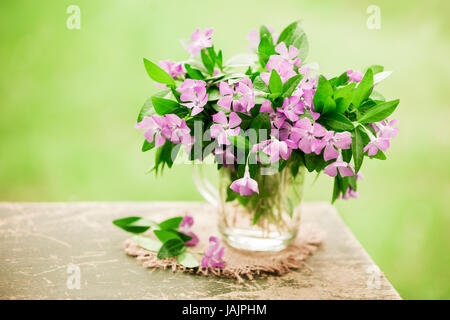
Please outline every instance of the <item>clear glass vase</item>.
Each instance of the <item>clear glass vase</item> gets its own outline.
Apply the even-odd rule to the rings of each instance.
[[[219,216],[219,230],[228,244],[236,248],[253,251],[278,251],[284,249],[296,236],[299,228],[300,218],[300,205],[302,200],[305,171],[302,166],[294,177],[289,167],[285,167],[282,171],[270,174],[265,174],[264,170],[258,170],[254,178],[258,183],[259,193],[244,197],[240,197],[229,188],[232,181],[237,179],[236,172],[229,168],[220,168],[218,190],[206,178],[201,165],[194,165],[193,177],[196,185],[203,197],[217,208]]]

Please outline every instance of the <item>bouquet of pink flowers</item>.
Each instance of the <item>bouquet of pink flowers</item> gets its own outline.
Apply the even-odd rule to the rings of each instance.
[[[156,64],[144,58],[145,70],[162,90],[146,101],[139,114],[136,127],[144,130],[143,152],[157,147],[154,168],[156,173],[165,166],[171,167],[182,148],[190,160],[204,160],[208,155],[212,155],[219,168],[229,168],[231,178],[228,190],[229,201],[237,199],[244,205],[248,202],[246,198],[260,194],[259,181],[255,178],[261,168],[270,168],[278,173],[288,169],[294,177],[304,167],[310,172],[322,172],[334,178],[333,202],[339,197],[345,198],[357,196],[357,179],[362,176],[359,172],[365,157],[384,160],[392,138],[396,136],[398,129],[393,127],[398,121],[388,119],[399,104],[399,100],[387,101],[374,87],[391,73],[376,65],[369,67],[364,73],[348,70],[337,76],[330,77],[318,74],[317,63],[305,63],[309,45],[306,36],[298,21],[287,26],[278,36],[271,28],[264,26],[249,35],[251,53],[237,55],[224,62],[222,50],[216,50],[213,44],[213,29],[197,29],[185,44],[185,48],[190,54],[190,58],[183,62],[161,61]]]

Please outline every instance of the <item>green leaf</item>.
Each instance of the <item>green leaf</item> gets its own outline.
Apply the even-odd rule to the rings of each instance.
[[[182,240],[178,239],[170,239],[162,245],[158,252],[157,257],[159,259],[160,259],[177,256],[184,252],[186,248],[186,246]]]
[[[154,139],[151,143],[146,140],[145,139],[142,147],[142,152],[145,152],[150,150],[154,148],[155,146],[155,141]]]
[[[192,239],[192,237],[184,233],[180,232],[176,230],[170,230],[174,233],[177,234],[180,239],[184,241],[182,242],[186,242]]]
[[[239,194],[234,191],[228,186],[227,189],[227,193],[226,202],[230,202],[235,200]]]
[[[348,177],[342,177],[344,178],[340,178],[340,186],[341,192],[344,196],[346,194],[349,184]],[[340,177],[340,172],[339,175]]]
[[[253,163],[250,163],[248,164],[250,177],[255,178],[256,175],[259,169],[259,167],[257,163],[255,154],[251,154]],[[250,159],[247,161],[250,162]]]
[[[152,102],[154,107],[157,114],[162,116],[166,114],[172,113],[176,112],[175,111],[179,106],[179,104],[175,101],[158,97],[154,96],[152,98]]]
[[[371,123],[381,121],[385,119],[392,114],[394,110],[395,110],[399,103],[399,99],[391,101],[381,103],[372,107],[364,114],[358,119],[358,122],[363,123]]]
[[[145,116],[149,117],[155,114],[155,110],[154,110],[152,102],[152,98],[151,97],[146,100],[139,113],[137,120],[138,123],[142,121],[144,117]]]
[[[343,161],[348,162],[346,163],[350,163],[350,162],[352,158],[352,152],[351,148],[347,149],[342,149],[341,151],[343,159]]]
[[[369,98],[376,101],[386,101],[385,97],[379,92],[375,90],[373,90]]]
[[[256,225],[256,224],[264,212],[264,210],[259,209],[258,211],[257,209],[253,216],[252,223],[252,225]],[[248,203],[248,200],[247,201]]]
[[[153,231],[156,237],[163,243],[171,239],[178,239],[182,240],[177,234],[171,231],[167,230],[155,230]]]
[[[155,155],[155,164],[152,170],[152,171],[155,170],[157,174],[159,169],[161,165],[163,169],[166,163],[169,168],[172,167],[174,161],[177,153],[182,145],[176,145],[170,141],[166,141],[163,145],[158,148],[157,149]],[[175,149],[174,153],[172,156],[173,150],[174,149]]]
[[[358,109],[359,113],[359,117],[361,117],[361,115],[367,112],[370,108],[374,107],[377,103],[375,101],[367,99]]]
[[[188,268],[194,268],[199,266],[200,265],[198,261],[192,254],[187,252],[184,252],[179,255],[178,254],[177,260],[180,264]]]
[[[240,149],[249,150],[250,148],[250,144],[249,140],[245,137],[241,135],[237,135],[239,136],[228,136],[227,139],[236,147]]]
[[[293,177],[295,178],[297,175],[300,169],[300,168],[304,163],[304,157],[302,153],[298,151],[294,150],[293,150],[291,154],[292,161],[290,166],[290,170]]]
[[[353,98],[355,85],[356,85],[356,82],[353,82],[348,85],[344,87],[342,87],[338,89],[334,92],[334,98],[336,102],[336,111],[339,113],[344,113],[348,108]]]
[[[146,100],[139,113],[137,120],[137,122],[141,122],[145,116],[149,117],[155,114],[155,112],[152,101],[152,97],[151,97]],[[164,91],[157,92],[154,96],[160,97],[163,98],[168,96],[171,91],[172,90],[162,90]]]
[[[352,153],[354,161],[355,169],[355,173],[357,173],[360,169],[362,165],[364,156],[364,152],[363,150],[364,146],[363,139],[362,135],[366,133],[358,126],[353,130],[352,135],[352,143],[351,145]]]
[[[216,58],[216,62],[220,70],[224,69],[223,68],[223,55],[222,50],[219,50],[219,51]]]
[[[322,110],[322,115],[330,112],[334,112],[336,109],[336,103],[332,97],[328,97],[326,100]]]
[[[128,232],[137,234],[142,233],[146,231],[151,227],[155,228],[159,228],[159,225],[155,222],[151,220],[143,219],[145,218],[130,216],[132,217],[128,217],[114,220],[113,224],[122,229]]]
[[[271,93],[278,96],[281,94],[283,87],[282,81],[279,75],[275,69],[272,69],[269,82],[269,88]]]
[[[259,30],[260,39],[264,37],[267,37],[270,41],[270,42],[273,46],[273,40],[271,32],[268,29],[265,25],[262,25]]]
[[[251,124],[254,119],[253,117],[244,113],[238,112],[235,113],[242,119],[240,120],[242,120],[240,125],[239,126],[241,129],[246,130],[250,127]],[[256,109],[258,108],[253,108]]]
[[[143,59],[146,70],[151,79],[159,83],[165,84],[174,87],[176,86],[174,79],[165,71],[157,65],[150,61],[144,58],[145,59]]]
[[[308,54],[309,48],[307,37],[300,25],[300,21],[296,21],[287,26],[281,33],[278,40],[278,44],[284,42],[287,48],[292,45],[300,50],[298,55],[302,61],[306,58]]]
[[[154,239],[146,237],[140,236],[133,236],[131,239],[136,242],[139,246],[145,249],[150,251],[157,252],[159,251],[162,245],[161,243]]]
[[[290,97],[294,91],[295,91],[303,77],[303,75],[297,75],[288,79],[284,84],[282,90],[282,96],[285,97]]]
[[[340,193],[339,178],[337,175],[334,180],[334,183],[332,197],[332,201],[331,201],[333,204],[338,197]]]
[[[369,69],[371,69],[373,73],[373,75],[378,74],[376,73],[380,73],[384,71],[384,67],[380,65],[373,65],[368,68]]]
[[[214,47],[215,46],[210,46],[212,47],[207,47],[206,50],[209,56],[212,60],[212,61],[216,62],[215,61],[217,57]]]
[[[183,217],[173,217],[175,218],[171,218],[164,221],[159,224],[160,228],[160,229],[164,230],[171,229],[178,229],[178,228],[180,224],[183,219]]]
[[[319,163],[322,158],[322,157],[320,154],[319,156],[314,153],[304,154],[305,164],[305,166],[309,172],[313,172],[319,164]]]
[[[348,181],[349,186],[354,190],[357,191],[357,182],[356,175],[352,175],[354,176],[346,177],[346,178]]]
[[[373,89],[374,82],[373,81],[373,74],[372,69],[368,69],[365,74],[363,78],[357,87],[354,94],[352,102],[355,107],[358,108],[361,104],[363,102],[369,97]]]
[[[322,75],[319,76],[318,86],[313,98],[314,107],[314,111],[317,112],[321,113],[324,105],[327,99],[333,95],[333,89],[331,85],[327,79]]]
[[[342,114],[341,114],[335,112],[322,115],[318,120],[318,122],[324,125],[327,129],[331,129],[337,131],[350,131],[354,129],[354,125],[353,124],[347,117]]]
[[[377,154],[376,154],[373,156],[369,156],[371,160],[372,159],[385,160],[387,159],[385,153],[380,150],[378,150]]]
[[[260,76],[257,76],[253,82],[253,88],[258,91],[267,92],[267,93],[269,92],[269,88],[268,87],[265,83]]]
[[[184,64],[186,71],[187,74],[189,78],[197,80],[204,80],[205,78],[201,71],[197,69],[193,68],[188,64]]]
[[[212,88],[208,93],[208,101],[215,101],[219,100],[221,96],[220,93],[219,89],[215,88]]]
[[[349,78],[346,71],[340,75],[341,76],[335,77],[329,80],[330,83],[334,88],[337,87],[345,85],[348,82]]]
[[[276,54],[275,49],[275,47],[271,39],[271,36],[263,35],[264,36],[260,37],[260,42],[258,46],[258,57],[262,68],[265,68],[270,56],[274,54]]]
[[[204,65],[209,74],[213,74],[214,72],[215,61],[208,51],[206,49],[202,49],[201,52],[201,58]],[[215,56],[214,57],[215,59]]]
[[[268,136],[269,136],[271,128],[271,124],[270,117],[268,113],[263,112],[261,113],[260,113],[253,119],[251,123],[250,128],[255,129],[259,134],[259,129],[264,129],[269,130],[267,137]]]

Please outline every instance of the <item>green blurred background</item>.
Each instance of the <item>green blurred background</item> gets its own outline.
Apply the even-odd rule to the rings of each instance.
[[[0,56],[0,201],[97,201],[202,200],[192,183],[190,166],[181,165],[157,178],[144,172],[153,164],[153,153],[140,153],[142,134],[133,128],[137,113],[146,98],[157,90],[143,69],[142,58],[183,60],[188,57],[177,40],[188,37],[196,27],[215,27],[214,44],[224,50],[225,58],[247,50],[246,34],[263,24],[272,25],[278,32],[290,22],[302,18],[310,43],[309,61],[318,61],[324,74],[336,75],[349,68],[362,69],[372,64],[381,64],[395,73],[378,88],[388,99],[401,98],[401,103],[395,117],[400,120],[400,132],[388,153],[388,161],[366,160],[363,170],[366,178],[360,185],[361,199],[336,203],[344,220],[399,292],[405,298],[450,298],[450,142],[449,137],[450,29],[448,1],[262,1],[184,1],[43,0],[39,1],[2,0],[0,4],[1,45]],[[313,177],[308,178],[306,200],[329,201],[333,182],[325,176],[313,184]],[[67,6],[77,4],[81,10],[81,30],[66,29]],[[373,3],[381,8],[381,30],[368,30],[366,8]]]

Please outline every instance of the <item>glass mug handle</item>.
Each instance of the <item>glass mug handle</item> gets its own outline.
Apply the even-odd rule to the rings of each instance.
[[[194,164],[192,170],[192,175],[194,184],[198,190],[205,200],[218,209],[220,201],[219,192],[206,177],[203,169],[204,165]]]

